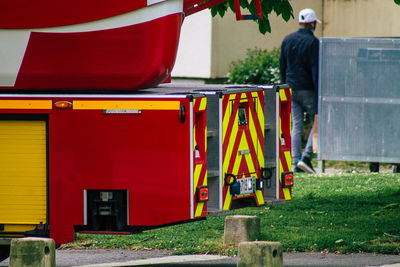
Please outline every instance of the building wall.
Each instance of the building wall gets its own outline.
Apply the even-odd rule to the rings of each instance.
[[[400,36],[400,6],[396,5],[393,0],[324,0],[324,16],[323,18],[324,26],[323,37],[396,37]]]
[[[270,50],[271,49],[280,47],[282,39],[288,34],[298,29],[298,14],[301,9],[306,8],[312,8],[316,13],[318,18],[322,18],[322,0],[292,0],[291,4],[293,8],[293,13],[295,17],[288,22],[284,21],[281,17],[277,17],[275,13],[271,13],[269,17],[272,31],[264,35],[261,34],[258,29],[258,24],[252,21],[236,21],[235,16],[231,11],[222,18],[218,17],[213,18],[212,29],[212,65],[211,69],[212,77],[224,77],[228,72],[230,63],[236,60],[245,58],[247,49],[256,47]],[[321,27],[317,27],[316,36],[321,36]]]
[[[295,18],[287,22],[274,14],[270,14],[270,20],[272,32],[262,35],[258,30],[258,25],[252,21],[236,21],[234,14],[230,11],[223,18],[217,17],[211,18],[209,10],[202,11],[202,17],[195,23],[190,22],[197,14],[185,18],[175,69],[172,73],[173,77],[185,77],[216,78],[225,77],[229,70],[229,66],[232,61],[245,58],[247,49],[256,47],[269,50],[276,47],[280,47],[281,42],[285,35],[297,30],[298,26],[298,12],[305,7],[314,9],[318,18],[323,21],[323,25],[318,25],[315,35],[319,37],[387,37],[400,36],[400,6],[396,5],[393,0],[290,0]]]
[[[211,48],[213,45],[211,39],[212,20],[210,10],[204,10],[194,14],[185,18],[184,22],[181,29],[181,34],[175,66],[172,72],[172,76],[202,78],[209,78],[212,76],[211,71],[212,58],[211,57]]]

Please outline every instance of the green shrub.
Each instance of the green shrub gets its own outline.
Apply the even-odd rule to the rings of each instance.
[[[240,84],[275,84],[280,83],[279,62],[280,53],[280,49],[274,49],[270,51],[256,48],[254,49],[247,49],[247,56],[245,59],[232,62],[229,70],[227,83]]]

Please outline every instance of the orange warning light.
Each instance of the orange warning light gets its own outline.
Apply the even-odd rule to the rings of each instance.
[[[282,182],[282,186],[283,188],[287,188],[292,187],[294,183],[293,176],[293,172],[284,172],[283,174],[282,172],[282,177],[281,177]]]
[[[54,104],[54,105],[56,108],[65,109],[70,108],[72,107],[72,103],[67,101],[59,101]]]

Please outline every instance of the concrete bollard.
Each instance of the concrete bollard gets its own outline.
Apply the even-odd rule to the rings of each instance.
[[[224,237],[224,245],[234,245],[236,248],[240,242],[251,241],[257,240],[259,236],[260,232],[260,218],[256,216],[246,216],[237,215],[233,216],[227,216],[225,220]]]
[[[261,267],[265,266],[272,267],[283,267],[282,244],[278,242],[256,241],[254,242],[243,242],[239,244],[238,255],[238,260],[237,267]]]
[[[41,267],[56,267],[55,252],[55,245],[54,240],[47,238],[16,238],[11,241],[10,256],[10,267],[26,267],[30,266]]]

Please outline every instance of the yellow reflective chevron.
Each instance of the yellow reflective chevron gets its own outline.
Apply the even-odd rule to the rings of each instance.
[[[200,104],[199,111],[204,111],[206,108],[207,104],[207,100],[204,96],[204,98],[201,98],[201,102]]]
[[[234,93],[227,95],[223,95],[222,132],[223,151],[222,160],[222,166],[223,180],[226,174],[233,174],[239,179],[249,175],[259,178],[260,169],[264,164],[264,142],[264,124],[263,103],[260,98],[263,93],[262,89],[256,92]],[[225,186],[225,182],[223,181],[223,202],[222,209],[229,210],[233,199],[235,199],[230,192],[230,186]],[[255,194],[248,194],[237,196],[238,198],[249,197],[254,197],[259,205],[264,204],[263,192],[257,189]],[[247,124],[239,126],[239,106],[244,106],[246,114]]]
[[[289,128],[289,136],[284,136],[285,139],[290,139],[291,137],[290,128],[291,130],[291,113],[289,108],[287,108],[291,106],[285,106],[286,110],[282,110],[282,106],[281,103],[290,101],[291,97],[291,88],[281,88],[279,91],[279,96],[280,100],[279,103],[280,107],[279,116],[279,139],[282,134],[282,124]],[[286,148],[284,149],[281,144],[279,155],[279,180],[282,185],[282,173],[286,172],[291,171],[291,163],[292,161],[290,148],[288,149]],[[283,196],[285,200],[292,200],[291,192],[291,188],[282,188]],[[287,105],[289,104],[284,104]]]
[[[202,164],[198,164],[195,166],[194,177],[194,189],[193,187],[194,192],[196,192],[196,188],[197,188],[200,176],[201,171],[203,167],[203,165]]]
[[[290,151],[285,151],[284,153],[286,162],[289,169],[290,172],[292,170],[290,170],[291,168],[292,160],[291,153]]]
[[[196,198],[196,191],[198,186],[207,186],[207,168],[206,161],[204,158],[200,161],[194,161],[194,171],[193,178],[194,176],[193,187],[193,194]],[[206,120],[203,120],[201,125],[198,124],[198,122],[194,121],[193,130],[193,146],[192,150],[195,156],[197,141],[196,143],[197,138],[201,138],[203,135],[204,141],[203,139],[204,147],[204,153],[203,157],[206,157],[207,149],[207,131]],[[207,100],[205,96],[200,98],[194,98],[193,105],[194,109],[194,113],[199,112],[205,116],[206,109],[207,105]],[[194,218],[198,217],[205,216],[204,212],[206,207],[205,202],[199,202],[195,201]],[[196,134],[197,131],[196,124],[199,129],[204,129],[204,132],[198,136]],[[201,140],[198,141],[201,143]]]
[[[284,89],[280,89],[279,92],[281,101],[287,101],[287,99],[286,94]]]

